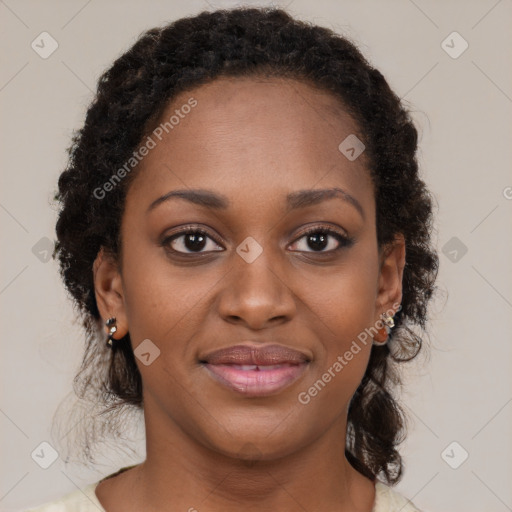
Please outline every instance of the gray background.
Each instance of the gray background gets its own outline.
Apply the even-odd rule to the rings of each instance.
[[[403,396],[411,419],[409,436],[402,449],[406,465],[405,476],[397,488],[425,511],[512,511],[512,379],[511,372],[512,254],[511,85],[512,2],[508,0],[454,1],[288,1],[281,2],[294,16],[332,28],[354,39],[371,62],[380,69],[413,113],[420,128],[420,166],[439,204],[435,236],[441,259],[439,282],[441,293],[433,308],[428,357],[422,356],[407,366]],[[52,500],[144,457],[143,434],[135,442],[136,457],[105,451],[105,462],[90,470],[57,459],[46,471],[30,457],[43,441],[56,446],[49,433],[53,413],[70,392],[72,380],[81,358],[83,337],[52,260],[44,262],[54,236],[55,207],[51,202],[59,173],[63,170],[72,130],[80,126],[100,73],[131,45],[143,30],[202,10],[235,5],[227,1],[23,1],[0,0],[2,56],[0,88],[2,163],[0,205],[2,257],[0,280],[1,333],[2,338],[0,426],[2,433],[0,508],[8,512]],[[44,60],[30,45],[45,30],[58,42],[58,49]],[[450,34],[456,30],[470,47],[455,59],[451,57],[463,48],[463,40]],[[465,451],[470,455],[461,465]]]

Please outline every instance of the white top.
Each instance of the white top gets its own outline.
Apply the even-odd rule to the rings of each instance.
[[[74,491],[53,502],[47,503],[35,508],[24,511],[26,512],[106,512],[100,503],[95,493],[95,490],[99,482],[89,485],[82,489]],[[371,512],[421,512],[407,499],[390,487],[376,480],[375,488],[376,492],[374,506]]]

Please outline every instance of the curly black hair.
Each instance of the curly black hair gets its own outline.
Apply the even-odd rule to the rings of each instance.
[[[102,409],[100,414],[112,413],[109,421],[96,424],[94,433],[88,430],[95,416],[89,416],[84,427],[86,435],[98,437],[117,424],[118,434],[122,431],[121,410],[142,410],[142,382],[127,333],[117,351],[108,352],[95,297],[92,266],[101,247],[119,259],[121,249],[120,228],[126,193],[136,169],[109,191],[108,200],[99,200],[96,193],[134,153],[146,135],[157,125],[166,106],[177,94],[222,77],[278,77],[299,80],[333,95],[358,124],[375,192],[377,236],[379,248],[393,241],[399,232],[406,240],[406,264],[404,269],[402,306],[395,317],[395,325],[387,345],[373,348],[365,374],[349,405],[346,450],[346,457],[358,471],[372,479],[378,476],[393,485],[401,478],[403,462],[396,446],[404,440],[406,417],[393,394],[400,382],[397,364],[412,359],[419,352],[426,330],[427,306],[434,294],[439,260],[431,241],[433,226],[433,197],[420,177],[416,156],[418,134],[410,115],[379,71],[373,68],[351,41],[329,29],[294,19],[282,8],[236,8],[202,12],[147,31],[99,77],[97,93],[88,109],[83,127],[74,133],[67,167],[59,178],[56,200],[61,204],[56,228],[57,240],[54,256],[59,258],[61,276],[76,305],[86,332],[86,347],[81,367],[74,380],[74,392],[82,399],[88,398]],[[89,439],[82,446],[91,461]],[[410,327],[420,327],[422,336],[417,335]]]

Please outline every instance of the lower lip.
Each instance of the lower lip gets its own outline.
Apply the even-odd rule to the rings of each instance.
[[[245,370],[239,369],[231,365],[215,365],[205,364],[204,366],[216,380],[227,387],[240,393],[246,396],[266,396],[278,393],[299,379],[307,367],[307,363],[287,365],[272,369],[263,369]]]

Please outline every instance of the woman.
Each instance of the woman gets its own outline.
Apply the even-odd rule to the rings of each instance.
[[[419,510],[391,487],[402,477],[402,463],[397,448],[404,435],[404,416],[392,393],[399,380],[395,367],[416,355],[422,343],[409,327],[416,325],[424,329],[438,267],[438,258],[431,245],[432,201],[416,166],[417,132],[409,116],[380,73],[373,69],[351,42],[325,28],[294,20],[283,9],[239,9],[204,12],[146,32],[100,79],[97,95],[73,144],[68,167],[60,176],[56,251],[64,281],[82,312],[89,342],[81,371],[82,395],[93,393],[111,411],[128,405],[144,412],[147,459],[34,511],[225,511],[238,510],[402,512]]]

